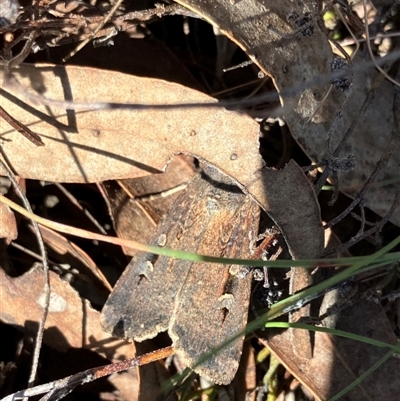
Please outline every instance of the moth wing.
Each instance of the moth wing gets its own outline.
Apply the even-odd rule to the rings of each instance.
[[[230,266],[225,265],[205,263],[201,264],[196,263],[192,267],[177,298],[169,332],[175,350],[182,358],[185,363],[201,375],[219,384],[229,384],[233,379],[238,368],[244,340],[243,334],[236,338],[221,349],[215,350],[244,330],[247,322],[251,288],[252,274],[240,278],[229,273]],[[235,210],[230,208],[234,213],[229,216],[225,209],[224,217],[219,223],[209,227],[209,238],[203,238],[202,245],[205,253],[233,258],[245,258],[250,256],[251,238],[255,238],[259,220],[259,207],[250,199],[241,194],[236,204],[241,206]],[[209,353],[213,353],[204,360],[197,362]],[[201,254],[203,249],[198,249]]]
[[[160,332],[167,330],[174,306],[176,296],[179,291],[190,268],[191,261],[178,261],[171,258],[163,257],[144,252],[140,252],[137,256],[132,259],[115,286],[102,311],[101,318],[101,323],[104,330],[113,334],[118,337],[128,338],[140,341],[154,337]],[[191,182],[182,195],[178,198],[165,218],[158,226],[155,233],[150,242],[154,246],[162,241],[162,245],[174,249],[183,249],[189,251],[196,251],[196,242],[188,243],[187,238],[190,234],[196,236],[201,235],[203,225],[196,221],[200,208],[198,191],[205,185],[201,178],[197,176]]]
[[[193,262],[174,259],[141,252],[130,262],[115,286],[104,307],[101,316],[101,323],[104,330],[118,337],[128,338],[140,341],[154,337],[160,332],[167,330],[173,311],[175,301]],[[220,193],[219,189],[212,186],[199,176],[195,177],[174,204],[163,221],[159,225],[150,243],[156,245],[162,241],[165,247],[193,252],[198,252],[199,243],[213,218],[213,203],[214,195]]]

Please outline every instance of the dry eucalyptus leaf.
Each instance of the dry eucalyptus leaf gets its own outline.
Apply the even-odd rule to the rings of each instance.
[[[101,272],[96,264],[91,257],[78,246],[74,243],[66,238],[65,236],[58,233],[49,228],[44,226],[40,226],[40,230],[46,245],[50,247],[53,251],[62,256],[69,255],[74,258],[74,263],[79,262],[89,271],[101,281],[105,279],[104,278]],[[109,288],[109,284],[108,286],[107,283],[103,283],[104,287]],[[63,260],[67,262],[68,258]]]
[[[300,329],[293,329],[295,333],[304,333],[312,337],[312,356],[307,359],[300,355],[294,342],[294,337],[290,330],[276,333],[272,329],[267,332],[267,346],[287,368],[317,399],[326,400],[335,395],[363,373],[367,369],[380,357],[385,354],[387,350],[366,344],[319,332],[310,332]],[[319,315],[324,314],[330,308],[337,311],[321,321],[323,326],[354,333],[394,344],[396,339],[392,326],[381,306],[365,299],[351,299],[350,295],[343,295],[344,289],[340,288],[331,291],[324,295],[319,310]],[[368,399],[366,394],[370,395],[370,399],[392,399],[398,388],[396,376],[400,364],[398,358],[391,358],[377,371],[358,387],[346,395],[348,400],[354,401]],[[330,248],[338,246],[340,242],[332,231],[328,229],[325,233],[326,247]],[[348,257],[352,255],[346,250],[344,253],[336,256],[341,257]]]
[[[353,120],[359,116],[361,107],[374,81],[379,74],[370,66],[356,70],[354,86],[348,93],[334,87],[320,108],[321,102],[328,92],[332,80],[330,76],[336,60],[328,40],[327,34],[321,29],[324,25],[320,8],[321,1],[294,2],[290,0],[236,0],[213,0],[205,2],[200,0],[177,0],[177,2],[191,9],[217,27],[240,46],[259,67],[265,73],[273,78],[277,90],[281,93],[282,113],[294,138],[313,161],[320,162],[328,155],[327,135],[333,125],[336,114],[340,111],[340,118],[333,130],[333,151]],[[360,122],[339,155],[342,158],[354,153],[357,168],[349,173],[340,173],[340,190],[354,198],[375,167],[386,146],[398,147],[398,144],[389,144],[393,134],[400,129],[394,125],[393,109],[393,85],[385,80],[372,91],[373,99],[365,115],[360,116]],[[400,162],[399,152],[394,150],[388,164],[380,173],[375,181],[377,185],[367,192],[364,204],[382,217],[387,214],[394,200],[396,187],[399,183],[398,167]],[[400,227],[400,207],[391,217],[392,222]],[[371,61],[368,56],[355,59],[354,64],[360,66]]]
[[[243,351],[239,365],[238,371],[235,377],[230,385],[235,395],[235,400],[256,401],[256,391],[254,391],[257,387],[256,364],[256,360],[255,351],[250,341],[244,341]]]
[[[99,306],[103,305],[109,294],[113,289],[102,272],[92,258],[76,244],[68,239],[64,236],[44,226],[40,226],[41,235],[46,246],[48,257],[51,261],[71,267],[70,269],[61,270],[60,275],[66,274],[67,277],[75,272],[79,271],[79,274],[73,274],[73,288],[78,291],[81,297],[91,302],[92,305]],[[33,229],[30,225],[32,231]]]
[[[237,112],[228,111],[220,108],[210,109],[201,108],[166,110],[141,110],[85,111],[75,112],[62,107],[32,106],[2,91],[2,105],[11,115],[15,115],[34,132],[40,133],[45,147],[35,147],[20,134],[15,133],[6,122],[1,121],[0,132],[5,141],[4,150],[19,175],[23,177],[60,182],[96,182],[111,179],[140,177],[162,171],[171,156],[177,153],[190,153],[205,159],[244,183],[250,183],[254,172],[263,166],[258,150],[258,124],[249,117]],[[115,72],[83,67],[41,66],[24,65],[14,71],[15,76],[31,92],[55,99],[92,102],[108,102],[154,104],[205,103],[216,102],[214,98],[177,84],[155,79],[137,77]]]
[[[147,243],[156,226],[164,216],[195,173],[193,158],[183,155],[179,155],[172,158],[165,173],[138,178],[113,181],[102,182],[103,196],[107,204],[114,228],[120,238],[134,240]],[[137,253],[136,249],[122,247],[126,255],[133,256]]]
[[[49,313],[46,322],[44,336],[44,342],[57,350],[65,352],[72,347],[90,349],[111,360],[122,357],[129,358],[135,355],[133,345],[121,340],[117,341],[111,336],[105,333],[100,326],[100,314],[91,307],[88,301],[80,298],[76,291],[71,288],[70,284],[62,280],[54,273],[50,271],[51,287],[51,296]],[[35,268],[19,277],[13,278],[6,275],[4,271],[0,268],[0,288],[1,298],[0,319],[5,323],[22,328],[26,326],[27,321],[37,324],[31,327],[34,334],[43,313],[44,299],[43,287],[44,277],[41,269]]]
[[[241,0],[237,1],[223,0],[213,0],[205,2],[198,0],[178,0],[177,2],[193,10],[214,25],[239,45],[260,68],[265,73],[273,78],[276,88],[281,94],[284,116],[294,137],[297,138],[307,119],[313,115],[330,86],[331,61],[335,60],[326,34],[321,30],[320,1],[295,2],[288,0],[275,1],[271,0]],[[330,120],[338,109],[344,98],[344,94],[335,92],[324,106],[317,114],[307,129],[323,134],[329,126]],[[325,80],[320,86],[315,85],[315,80]]]
[[[120,178],[143,176],[163,170],[172,155],[179,153],[189,154],[211,163],[224,173],[230,176],[266,210],[283,231],[293,258],[311,258],[320,256],[323,245],[323,233],[318,204],[313,189],[296,163],[291,162],[282,170],[276,171],[265,168],[258,150],[258,124],[246,115],[218,108],[201,108],[157,110],[145,109],[139,111],[125,110],[111,110],[76,112],[57,106],[30,105],[2,90],[3,106],[10,114],[15,115],[33,131],[40,133],[46,146],[36,148],[25,138],[11,129],[4,121],[0,121],[0,133],[6,142],[3,147],[7,157],[20,176],[28,178],[67,182],[89,182]],[[16,78],[33,93],[44,95],[49,98],[91,102],[100,100],[114,102],[152,104],[211,103],[216,101],[206,95],[179,85],[155,79],[141,78],[114,72],[78,67],[21,65],[14,73]]]
[[[6,243],[8,244],[13,240],[17,239],[18,233],[17,226],[15,216],[12,210],[5,204],[1,203],[0,206],[0,239],[5,239]]]
[[[336,149],[339,143],[354,120],[358,122],[353,132],[343,146],[337,157],[344,159],[353,153],[356,163],[355,168],[347,173],[339,173],[339,190],[354,199],[378,164],[386,148],[389,147],[391,154],[387,159],[387,164],[381,169],[371,187],[365,195],[365,205],[382,217],[386,216],[394,201],[396,188],[399,188],[400,180],[399,170],[400,160],[400,139],[399,134],[400,106],[394,104],[396,94],[391,83],[385,79],[375,70],[361,70],[356,73],[353,85],[349,93],[349,97],[339,120],[338,125],[332,136],[332,150]],[[322,136],[306,129],[299,133],[298,137],[313,160],[321,160],[327,155],[326,134]],[[400,227],[400,208],[397,209],[389,220]],[[366,64],[370,61],[368,56],[358,56],[354,62],[358,65]],[[369,105],[363,114],[362,106],[366,100]],[[397,113],[397,124],[395,120],[395,113]]]
[[[334,336],[319,332],[315,332],[312,358],[308,360],[297,356],[293,350],[292,337],[289,330],[274,335],[272,330],[268,330],[268,347],[297,379],[310,390],[315,397],[320,400],[327,400],[335,395],[360,376],[389,350],[356,341]],[[342,312],[337,329],[362,335],[396,345],[396,339],[391,326],[381,307],[365,299],[364,300],[348,307]],[[389,400],[396,399],[398,392],[398,373],[400,366],[399,358],[391,358],[357,387],[347,394],[344,399],[354,401],[366,400],[368,394],[371,400]]]
[[[129,369],[128,371],[117,373],[110,376],[106,379],[115,387],[118,392],[119,397],[114,399],[116,401],[142,401],[139,397],[139,384],[137,370],[133,369]],[[107,399],[104,395],[102,399]]]

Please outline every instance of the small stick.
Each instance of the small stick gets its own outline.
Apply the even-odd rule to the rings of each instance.
[[[47,255],[42,236],[37,222],[32,219],[32,223],[37,239],[42,259],[42,264],[44,275],[44,286],[43,290],[45,297],[43,312],[39,325],[35,341],[32,366],[28,383],[28,387],[32,387],[35,381],[37,372],[41,347],[42,343],[45,324],[49,310],[51,289],[50,284],[49,269]],[[18,183],[14,174],[7,164],[5,164],[0,158],[0,165],[12,183],[16,191],[20,197],[26,209],[29,213],[33,213],[29,202]]]
[[[113,16],[117,10],[121,5],[123,1],[124,0],[117,0],[113,7],[112,7],[107,15],[100,23],[92,33],[90,36],[77,46],[75,50],[74,50],[62,60],[64,63],[69,59],[79,52],[82,48],[88,44],[90,40],[94,38],[95,36],[104,26]]]
[[[22,390],[7,396],[1,400],[4,401],[11,401],[20,400],[26,397],[30,397],[48,392],[40,401],[56,401],[62,398],[71,392],[75,388],[80,385],[94,381],[102,377],[127,370],[133,367],[140,366],[165,358],[173,354],[174,352],[171,346],[134,358],[128,359],[124,361],[89,369],[71,376],[66,377],[46,384],[37,386],[26,390]]]
[[[44,146],[44,144],[42,140],[39,135],[31,131],[30,129],[20,122],[13,117],[0,106],[0,116],[17,131],[20,133],[37,146]]]

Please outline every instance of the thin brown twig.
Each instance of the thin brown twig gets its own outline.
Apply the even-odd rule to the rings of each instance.
[[[38,254],[25,247],[20,244],[14,241],[10,243],[10,247],[11,246],[30,256],[35,259],[43,263],[43,258]],[[59,271],[65,272],[66,271],[66,267],[60,264],[49,259],[49,264],[53,265],[59,269]]]
[[[32,30],[29,35],[26,41],[22,50],[14,57],[10,60],[6,62],[5,67],[5,79],[9,79],[8,78],[11,73],[11,70],[21,64],[26,58],[30,53],[33,44],[37,34],[37,30]]]
[[[117,10],[121,5],[123,1],[124,0],[117,0],[116,2],[110,10],[107,15],[99,24],[89,37],[86,39],[81,43],[71,52],[65,57],[61,60],[65,63],[65,62],[76,54],[84,47],[88,44],[90,40],[94,38],[97,33],[103,28],[106,23],[110,20]]]
[[[44,144],[40,136],[37,134],[33,132],[27,127],[23,124],[10,115],[1,105],[0,108],[0,116],[17,131],[20,133],[37,146],[44,146]]]
[[[107,235],[107,232],[89,211],[87,208],[83,207],[72,193],[65,188],[65,186],[59,183],[54,183],[54,184],[69,200],[69,201],[79,209],[93,224],[102,234]]]
[[[59,400],[71,392],[76,387],[96,380],[103,377],[116,373],[122,372],[134,367],[148,364],[167,357],[173,354],[175,352],[171,346],[162,349],[120,362],[115,363],[85,370],[85,371],[42,385],[37,386],[30,389],[22,390],[7,396],[1,400],[4,401],[14,401],[22,399],[26,397],[31,397],[42,394],[47,393],[40,401],[55,401]]]

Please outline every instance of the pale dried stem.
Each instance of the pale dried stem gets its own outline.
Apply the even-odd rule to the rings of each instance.
[[[34,230],[36,235],[41,256],[45,282],[43,291],[45,295],[43,313],[40,320],[35,342],[31,371],[28,383],[28,388],[33,386],[36,378],[37,371],[45,324],[49,310],[50,300],[50,283],[49,270],[47,256],[42,236],[37,222],[33,219],[31,219]],[[29,213],[33,214],[30,204],[23,191],[19,185],[12,170],[0,159],[0,165],[3,169],[10,180],[21,199],[26,209]]]

